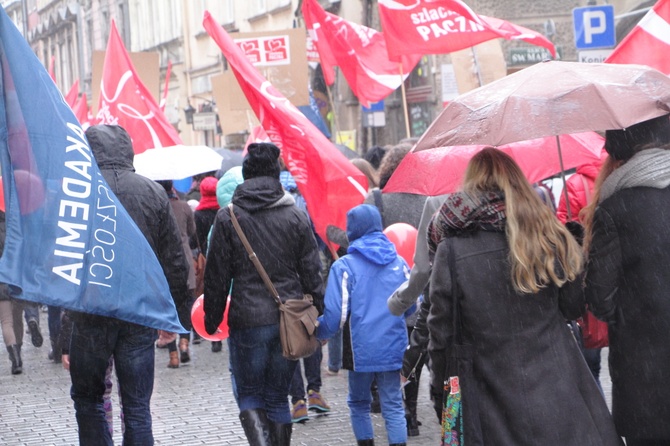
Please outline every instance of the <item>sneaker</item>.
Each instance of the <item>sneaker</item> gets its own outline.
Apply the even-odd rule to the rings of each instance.
[[[197,345],[199,345],[200,344],[202,340],[201,336],[199,336],[194,330],[193,335],[192,344]]]
[[[309,417],[305,400],[298,400],[293,406],[291,412],[291,423],[303,423],[308,420]]]
[[[40,332],[38,323],[34,320],[28,321],[28,326],[31,337],[32,344],[36,347],[41,347],[43,343],[43,338]]]
[[[317,392],[313,390],[308,390],[308,400],[309,410],[315,411],[321,413],[325,413],[330,411],[330,407],[327,403],[325,399]]]
[[[337,376],[339,374],[339,370],[334,370],[330,368],[327,368],[326,370],[326,374],[329,376]]]

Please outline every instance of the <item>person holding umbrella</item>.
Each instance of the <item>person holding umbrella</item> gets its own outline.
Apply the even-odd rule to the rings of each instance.
[[[565,321],[575,319],[583,313],[585,306],[582,285],[583,258],[580,246],[533,189],[514,160],[502,151],[489,147],[476,154],[468,164],[461,191],[450,194],[428,227],[429,251],[434,255],[430,286],[430,314],[427,320],[430,338],[429,351],[433,372],[431,392],[440,411],[448,355],[454,335],[454,309],[457,304],[463,341],[473,348],[472,377],[476,394],[474,400],[464,396],[463,408],[478,406],[465,421],[465,433],[479,422],[482,444],[490,445],[621,445],[608,408]]]
[[[593,201],[585,215],[585,244],[588,254],[585,294],[593,315],[608,323],[610,348],[609,367],[612,380],[612,401],[614,421],[619,435],[625,437],[628,446],[670,445],[670,388],[666,385],[670,379],[670,273],[667,266],[670,262],[670,236],[667,228],[670,209],[670,115],[666,114],[622,129],[607,131],[605,147],[610,156],[605,163],[597,180]]]

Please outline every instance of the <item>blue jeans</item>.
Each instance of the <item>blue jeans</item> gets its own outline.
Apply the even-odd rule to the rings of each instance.
[[[311,356],[302,359],[305,372],[305,376],[307,380],[307,391],[312,390],[319,393],[322,385],[321,376],[322,349],[320,344],[318,348]],[[306,393],[299,360],[298,360],[290,386],[290,392],[292,403],[293,404],[300,400],[304,400]]]
[[[372,398],[370,389],[373,379],[376,379],[378,388],[382,412],[386,427],[389,444],[396,444],[407,443],[407,429],[402,397],[402,391],[400,381],[400,371],[386,372],[359,372],[349,371],[349,392],[348,401],[352,426],[357,441],[373,439],[374,433],[370,415],[370,409]]]
[[[340,370],[342,366],[342,331],[340,328],[333,337],[329,339],[327,344],[328,348],[329,357],[328,358],[328,369],[332,371],[336,372]]]
[[[238,397],[238,406],[241,412],[250,409],[265,409],[270,420],[276,423],[287,424],[291,422],[290,410],[288,402],[289,386],[294,373],[297,362],[288,360],[283,357],[279,336],[279,324],[241,329],[230,329],[229,343],[230,349],[230,360]]]
[[[158,337],[155,329],[113,319],[87,316],[91,318],[84,321],[74,320],[70,349],[70,372],[72,381],[71,396],[74,402],[81,446],[96,445],[113,445],[112,436],[109,431],[103,401],[106,388],[105,380],[110,358],[113,354],[121,401],[125,430],[123,437],[123,445],[154,445],[150,404],[154,381],[154,343]]]

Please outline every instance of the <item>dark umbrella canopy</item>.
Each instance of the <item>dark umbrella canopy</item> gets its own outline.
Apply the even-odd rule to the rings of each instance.
[[[220,172],[224,173],[233,167],[240,166],[242,165],[243,159],[242,151],[233,150],[225,148],[214,148],[214,150],[224,158],[221,163]]]

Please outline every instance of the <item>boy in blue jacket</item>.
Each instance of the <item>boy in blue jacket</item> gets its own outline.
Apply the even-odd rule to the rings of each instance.
[[[408,265],[397,253],[395,247],[382,232],[381,216],[376,207],[369,205],[359,205],[347,213],[347,234],[350,243],[346,255],[337,260],[331,267],[325,297],[325,313],[319,318],[318,339],[327,339],[333,336],[339,329],[343,328],[343,368],[348,369],[349,389],[348,403],[353,430],[359,446],[374,446],[374,434],[370,415],[371,395],[370,388],[372,381],[376,378],[379,390],[381,406],[390,446],[405,445],[407,436],[400,377],[404,352],[408,344],[407,333],[404,317],[391,315],[385,302],[399,285],[407,280],[409,273]]]

